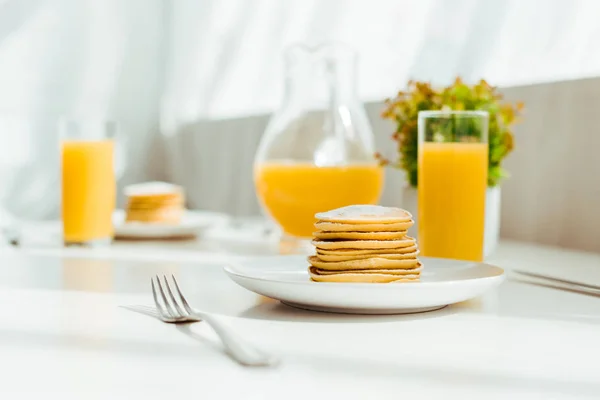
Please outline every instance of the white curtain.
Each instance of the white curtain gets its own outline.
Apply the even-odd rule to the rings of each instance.
[[[177,0],[0,0],[0,177],[3,202],[12,211],[35,218],[57,215],[59,193],[55,120],[62,114],[92,114],[119,121],[127,140],[128,164],[120,184],[153,178],[173,180],[187,185],[192,206],[244,213],[256,212],[249,169],[253,151],[268,115],[278,104],[282,87],[281,52],[294,41],[315,44],[327,41],[343,41],[360,51],[359,89],[362,100],[376,102],[395,93],[411,77],[445,84],[458,74],[471,81],[483,77],[500,86],[599,75],[600,55],[595,49],[599,30],[600,1],[583,0]],[[390,126],[378,122],[378,109],[375,105],[369,112],[385,147]],[[243,117],[258,114],[264,116],[247,119]]]
[[[500,86],[567,79],[595,75],[600,72],[600,55],[597,51],[597,39],[600,29],[596,21],[600,13],[600,2],[593,0],[364,0],[184,0],[171,2],[164,110],[185,119],[218,118],[269,112],[278,105],[282,81],[282,51],[288,45],[297,42],[316,44],[326,41],[341,41],[351,44],[360,54],[360,92],[363,99],[377,101],[393,94],[411,78],[447,83],[459,74],[468,80],[485,78]]]
[[[57,215],[60,189],[58,160],[57,121],[61,115],[83,115],[119,121],[128,143],[128,167],[123,182],[145,178],[145,163],[153,135],[158,132],[158,108],[163,66],[162,59],[164,4],[159,0],[47,0],[5,0],[0,3],[0,190],[3,205],[10,211],[24,218],[40,218]]]

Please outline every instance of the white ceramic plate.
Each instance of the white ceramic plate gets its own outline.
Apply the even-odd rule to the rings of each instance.
[[[487,264],[435,258],[419,257],[423,267],[420,283],[392,283],[384,284],[362,283],[327,283],[311,281],[308,274],[306,256],[274,256],[248,259],[225,267],[225,271],[236,283],[249,290],[262,295],[279,300],[289,305],[306,309],[332,312],[370,314],[388,314],[421,312],[435,310],[451,304],[474,298],[501,284],[504,279],[504,269]]]
[[[113,216],[113,220],[115,231],[115,237],[120,238],[153,239],[184,237],[199,234],[210,227],[227,219],[225,215],[220,213],[207,211],[186,211],[180,224],[176,225],[168,225],[134,222],[125,222],[125,212],[122,210],[116,210]]]

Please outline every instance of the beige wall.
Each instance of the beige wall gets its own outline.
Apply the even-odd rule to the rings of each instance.
[[[501,233],[503,237],[600,252],[600,78],[509,88],[504,90],[507,100],[523,100],[527,106],[523,123],[516,128],[516,149],[504,164],[513,176],[503,184],[502,203],[502,222]]]

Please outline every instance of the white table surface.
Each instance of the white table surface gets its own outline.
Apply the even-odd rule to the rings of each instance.
[[[25,244],[20,248],[0,248],[0,366],[0,399],[20,398],[35,393],[48,398],[163,398],[180,395],[200,399],[378,399],[455,398],[493,399],[520,398],[600,398],[600,298],[518,282],[510,270],[514,268],[538,272],[600,285],[600,255],[503,241],[490,261],[510,271],[509,278],[498,290],[483,297],[430,313],[399,316],[362,316],[338,315],[297,310],[248,292],[228,279],[222,270],[223,263],[242,257],[279,253],[279,245],[257,230],[220,228],[193,242],[117,242],[111,247],[99,249],[64,249],[52,244]],[[273,368],[243,368],[226,357],[210,328],[199,322],[186,330],[119,308],[119,305],[150,304],[149,277],[160,273],[176,274],[194,307],[215,313],[254,343],[282,356],[282,364]]]

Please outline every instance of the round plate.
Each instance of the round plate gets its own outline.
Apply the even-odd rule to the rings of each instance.
[[[116,210],[113,216],[115,235],[118,238],[143,239],[154,239],[184,237],[192,236],[201,233],[208,228],[227,219],[225,215],[220,213],[207,211],[186,211],[183,216],[180,224],[176,225],[167,225],[152,223],[130,222],[125,222],[125,214],[124,210]]]
[[[225,271],[236,283],[249,290],[299,308],[321,311],[344,313],[375,314],[397,314],[429,311],[441,308],[447,305],[471,299],[501,284],[504,279],[504,269],[487,264],[455,260],[418,257],[423,266],[420,283],[331,283],[311,281],[308,274],[306,256],[275,256],[247,259],[225,267]]]

